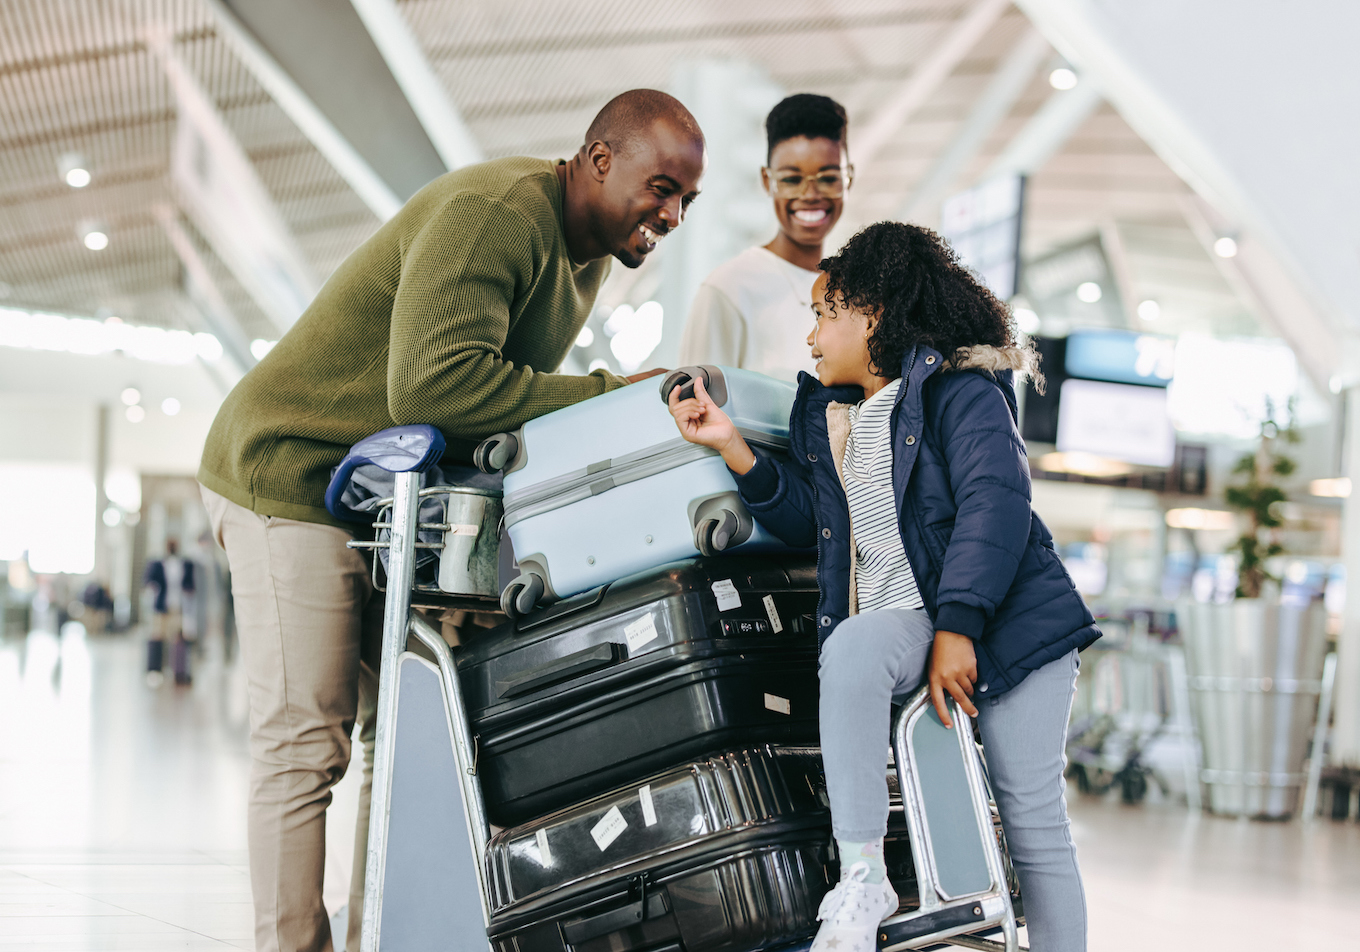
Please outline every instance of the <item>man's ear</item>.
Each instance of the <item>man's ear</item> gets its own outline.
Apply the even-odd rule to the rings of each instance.
[[[608,174],[612,166],[612,149],[607,143],[601,140],[596,140],[585,147],[586,159],[586,164],[593,178],[597,181],[603,181]]]

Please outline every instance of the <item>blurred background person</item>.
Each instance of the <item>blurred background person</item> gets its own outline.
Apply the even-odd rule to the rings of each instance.
[[[152,592],[154,597],[152,631],[148,644],[147,667],[147,680],[153,686],[159,685],[163,679],[164,644],[173,638],[172,663],[176,684],[189,684],[191,679],[185,626],[186,608],[195,590],[194,564],[178,555],[178,541],[172,538],[165,541],[166,554],[163,558],[149,562],[146,569],[145,584]]]
[[[843,213],[845,192],[854,176],[847,149],[847,120],[845,108],[828,96],[796,93],[774,106],[765,122],[768,143],[767,164],[761,171],[762,185],[771,198],[780,229],[770,243],[748,249],[712,271],[696,293],[686,325],[680,351],[681,365],[715,364],[748,369],[793,382],[799,371],[815,372],[804,337],[813,318],[811,291],[826,238]]]

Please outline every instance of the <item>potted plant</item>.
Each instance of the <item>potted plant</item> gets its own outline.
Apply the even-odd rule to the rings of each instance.
[[[1185,645],[1193,709],[1202,752],[1201,780],[1208,788],[1207,806],[1215,813],[1285,819],[1296,810],[1303,781],[1302,766],[1316,708],[1325,646],[1325,611],[1316,600],[1281,597],[1280,580],[1270,573],[1269,560],[1286,552],[1280,534],[1285,521],[1281,508],[1288,496],[1282,482],[1294,473],[1297,465],[1284,448],[1299,439],[1291,401],[1288,425],[1279,425],[1269,404],[1253,452],[1242,455],[1232,470],[1235,480],[1225,491],[1225,502],[1244,516],[1245,528],[1231,549],[1238,561],[1237,597],[1221,605],[1184,600],[1178,605],[1177,616]]]

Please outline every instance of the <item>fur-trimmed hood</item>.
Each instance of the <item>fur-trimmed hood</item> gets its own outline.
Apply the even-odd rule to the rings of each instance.
[[[995,373],[1007,370],[1014,372],[1017,378],[1031,378],[1041,382],[1043,378],[1039,371],[1040,357],[1031,342],[1018,346],[999,347],[984,344],[960,349],[957,353],[954,361],[946,364],[943,371],[983,370]]]

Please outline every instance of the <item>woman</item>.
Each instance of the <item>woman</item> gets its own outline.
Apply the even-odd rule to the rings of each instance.
[[[823,900],[814,952],[872,952],[878,923],[899,905],[882,860],[889,804],[884,769],[892,703],[928,683],[939,718],[952,728],[946,694],[979,723],[996,800],[1020,883],[1032,947],[1047,952],[1082,952],[1086,938],[1085,900],[1063,800],[1066,732],[1080,651],[1101,636],[1054,549],[1050,532],[1030,507],[1028,460],[1015,425],[1014,373],[1035,372],[1033,349],[1016,343],[1008,310],[962,266],[938,235],[912,225],[885,221],[857,234],[837,256],[824,260],[813,293],[818,326],[808,338],[820,383],[803,374],[790,421],[791,446],[787,464],[754,453],[698,382],[692,400],[670,394],[670,407],[685,439],[717,449],[735,475],[742,498],[755,519],[792,546],[818,546],[821,744],[843,880]]]
[[[762,184],[772,200],[780,230],[769,244],[750,248],[714,270],[697,291],[681,342],[680,365],[717,364],[754,370],[780,379],[795,380],[799,371],[813,369],[802,341],[810,314],[811,292],[826,237],[842,215],[845,191],[853,175],[847,152],[845,109],[829,97],[800,93],[778,103],[767,117],[767,166],[761,169]]]

